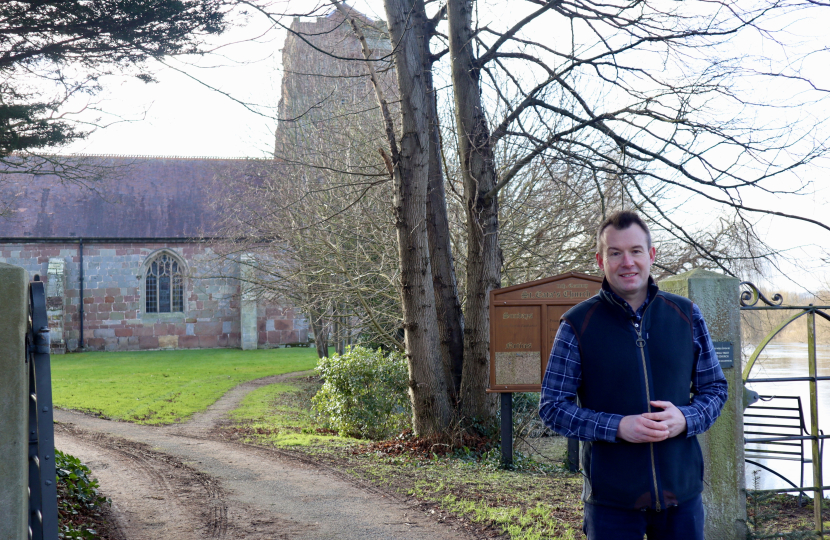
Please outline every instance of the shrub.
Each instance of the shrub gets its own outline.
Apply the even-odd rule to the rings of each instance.
[[[324,381],[322,387],[312,399],[312,405],[318,416],[332,429],[336,430],[340,435],[360,438],[381,439],[406,428],[410,422],[410,404],[407,390],[408,368],[404,355],[394,352],[386,354],[380,349],[374,350],[354,345],[344,354],[323,358],[315,369]]]

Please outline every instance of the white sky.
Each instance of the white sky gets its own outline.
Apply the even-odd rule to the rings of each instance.
[[[90,104],[107,114],[85,112],[87,118],[97,118],[102,125],[122,119],[82,140],[63,148],[62,152],[97,154],[241,157],[265,157],[272,150],[276,108],[279,98],[281,48],[286,34],[272,31],[263,39],[225,47],[217,55],[188,61],[171,60],[170,64],[179,68],[237,99],[250,103],[261,114],[257,114],[229,98],[163,65],[151,66],[159,82],[146,84],[133,78],[111,77],[102,80],[105,90]],[[818,289],[830,276],[822,267],[812,264],[819,252],[818,246],[830,246],[830,233],[817,227],[779,220],[765,223],[767,241],[779,249],[806,250],[802,258],[810,270],[791,268],[785,269],[807,287]],[[828,194],[823,177],[827,171],[818,167],[807,172],[808,178],[816,183],[817,192],[797,199],[782,200],[774,196],[757,197],[758,204],[827,221]],[[220,38],[222,43],[245,41],[267,29],[264,19],[252,16],[248,25],[234,29]],[[375,18],[383,18],[382,0],[350,1],[357,9]],[[795,290],[794,284],[779,275],[770,286],[785,290]],[[306,6],[319,4],[312,0],[294,0],[292,7],[296,12]],[[491,2],[481,1],[479,9],[487,9]]]
[[[272,148],[275,108],[279,98],[279,64],[284,33],[272,33],[267,40],[228,46],[222,50],[222,56],[168,60],[169,65],[183,70],[209,85],[242,101],[255,104],[262,115],[252,112],[242,105],[175,70],[155,62],[149,65],[158,82],[146,84],[135,78],[112,76],[102,79],[103,90],[90,104],[105,113],[87,112],[83,115],[108,127],[98,129],[87,138],[65,147],[61,151],[73,153],[237,157],[262,157]],[[220,40],[236,41],[261,32],[262,25],[254,25],[234,29]]]
[[[85,113],[87,118],[98,119],[101,124],[112,124],[60,150],[71,153],[234,157],[263,157],[273,150],[273,133],[281,79],[280,63],[285,34],[283,30],[269,31],[265,37],[250,42],[251,37],[262,35],[270,26],[262,16],[251,15],[246,26],[237,27],[215,39],[217,43],[240,43],[224,47],[209,57],[167,61],[173,66],[240,101],[251,104],[258,114],[231,99],[168,67],[155,63],[150,66],[159,82],[146,84],[134,78],[112,76],[102,80],[105,91],[94,98],[93,105],[109,114]],[[348,2],[373,18],[382,18],[382,0]],[[290,5],[293,12],[318,5],[317,1],[294,0]],[[285,19],[283,24],[290,25],[290,19]]]

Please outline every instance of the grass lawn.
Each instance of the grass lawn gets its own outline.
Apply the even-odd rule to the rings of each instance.
[[[318,361],[315,348],[290,348],[244,351],[236,349],[216,349],[130,352],[94,352],[51,356],[54,406],[89,412],[112,418],[147,424],[165,424],[183,421],[196,412],[204,410],[230,389],[242,382],[267,376],[314,369]]]
[[[315,420],[309,406],[310,400],[316,391],[316,385],[308,383],[313,377],[302,379],[295,379],[288,383],[277,383],[257,389],[247,395],[238,409],[230,415],[237,422],[233,430],[235,436],[260,444],[284,447],[310,446],[324,444],[339,446],[354,444],[356,440],[337,436],[335,432],[320,426]]]

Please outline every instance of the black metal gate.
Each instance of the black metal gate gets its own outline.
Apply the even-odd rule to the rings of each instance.
[[[817,376],[817,366],[815,317],[820,317],[830,321],[829,306],[805,306],[783,305],[783,297],[777,293],[769,301],[753,283],[743,282],[740,284],[748,289],[741,292],[741,311],[786,310],[793,312],[761,341],[749,358],[742,373],[743,383],[796,382],[809,382],[810,427],[806,426],[799,396],[760,396],[761,404],[748,407],[745,413],[744,435],[745,445],[755,445],[746,449],[746,454],[757,453],[759,446],[766,448],[767,456],[779,455],[768,459],[787,459],[799,461],[802,467],[808,463],[812,465],[812,486],[795,486],[793,482],[785,478],[792,488],[761,490],[752,490],[756,494],[813,491],[815,536],[825,538],[830,531],[825,530],[822,517],[823,491],[829,489],[822,481],[822,449],[824,440],[830,437],[819,430],[817,382],[830,380],[830,376]],[[760,354],[774,338],[786,327],[801,317],[805,317],[807,324],[808,358],[808,376],[757,378],[749,378],[750,372]],[[803,445],[809,441],[811,447],[811,459],[805,459]],[[798,406],[780,404],[785,399]],[[771,469],[747,459],[753,463],[765,469]],[[791,430],[799,421],[801,425]],[[779,400],[774,406],[772,400]]]
[[[29,536],[30,540],[58,540],[58,531],[57,495],[52,402],[50,357],[50,338],[46,308],[44,284],[36,274],[35,279],[29,286],[29,322],[26,359],[29,375]]]

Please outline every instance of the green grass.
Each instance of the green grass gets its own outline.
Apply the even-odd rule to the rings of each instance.
[[[238,409],[230,415],[237,423],[237,433],[244,441],[280,447],[305,446],[324,444],[348,444],[354,440],[339,437],[331,431],[323,428],[316,422],[310,410],[310,400],[319,386],[301,378],[295,378],[286,383],[279,383],[260,388],[247,395]]]
[[[443,510],[474,523],[490,527],[514,540],[572,540],[584,537],[581,531],[582,506],[581,499],[581,477],[558,468],[526,462],[520,470],[509,471],[498,467],[499,452],[495,450],[477,460],[445,457],[428,460],[417,460],[368,454],[359,454],[350,459],[355,475],[370,479],[379,486],[396,486],[397,491],[433,503]]]
[[[165,424],[183,421],[196,412],[204,410],[230,389],[243,382],[267,376],[313,369],[317,363],[316,351],[312,348],[284,348],[276,349],[245,351],[234,349],[217,349],[128,352],[95,352],[52,356],[53,403],[58,407],[81,410],[111,418],[146,424]]]
[[[326,434],[310,410],[310,400],[321,384],[315,377],[297,377],[280,384],[264,387],[250,394],[232,415],[237,425],[230,429],[234,436],[246,442],[291,449],[388,490],[433,504],[441,512],[461,517],[464,521],[505,533],[513,540],[572,540],[584,537],[581,532],[582,505],[581,500],[581,476],[563,471],[561,467],[541,465],[516,455],[517,471],[499,469],[500,451],[495,449],[477,458],[472,455],[450,457],[416,458],[407,454],[395,456],[360,449],[367,441],[350,440]]]

